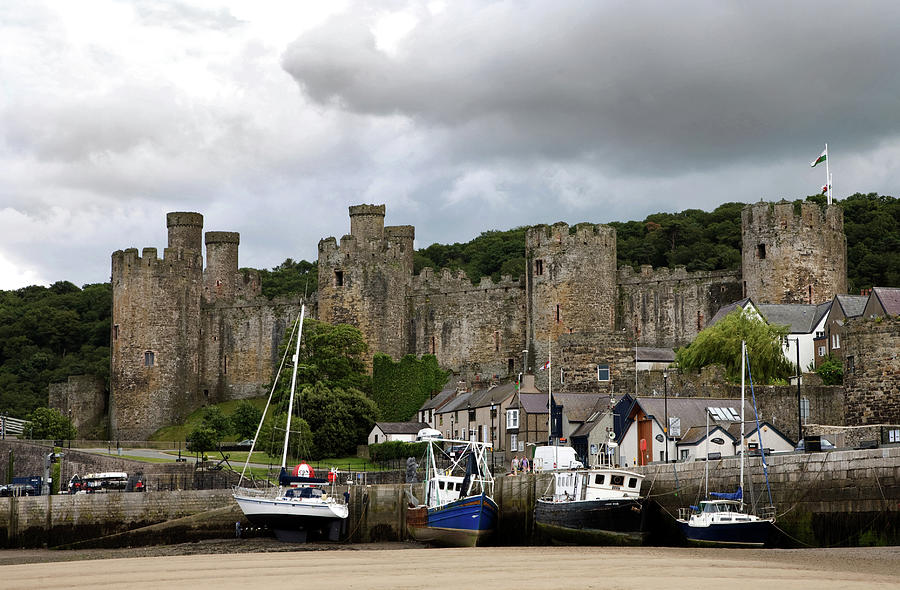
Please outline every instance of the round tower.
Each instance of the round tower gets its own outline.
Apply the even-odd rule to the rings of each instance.
[[[384,231],[385,205],[376,205],[362,204],[349,207],[349,212],[351,224],[350,234],[357,238],[361,242],[365,242],[371,240],[382,240]]]
[[[214,301],[219,299],[230,300],[234,298],[236,294],[238,271],[238,253],[240,237],[238,232],[210,231],[205,233],[207,263],[204,272],[204,292],[207,301]]]
[[[584,223],[570,228],[567,224],[558,223],[551,226],[542,225],[529,228],[526,233],[526,322],[528,357],[528,368],[540,368],[548,359],[548,341],[553,347],[553,355],[560,354],[556,344],[561,334],[582,332],[609,333],[614,330],[616,303],[616,233],[613,227]]]
[[[167,216],[168,240],[168,248],[190,250],[201,253],[202,243],[203,215],[195,212],[169,212]]]
[[[757,303],[794,303],[817,304],[831,300],[835,295],[847,293],[846,239],[843,226],[843,211],[837,204],[823,206],[810,202],[794,203],[783,201],[774,204],[761,202],[746,206],[742,211],[742,276],[744,295],[753,299]]]

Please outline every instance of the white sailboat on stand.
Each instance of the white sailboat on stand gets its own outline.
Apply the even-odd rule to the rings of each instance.
[[[740,437],[741,449],[740,478],[737,490],[732,493],[708,493],[708,452],[706,466],[707,494],[712,497],[699,502],[699,506],[688,509],[681,508],[677,522],[689,543],[697,545],[743,547],[762,547],[771,539],[774,532],[775,511],[773,506],[768,506],[761,510],[759,515],[750,512],[743,501],[744,477],[744,462],[746,454],[744,434],[744,389],[747,370],[746,362],[747,358],[746,343],[742,341],[741,414]],[[707,413],[707,446],[708,442],[708,411]],[[760,449],[765,448],[760,440]]]
[[[255,436],[238,485],[233,488],[233,496],[248,520],[255,525],[268,528],[282,541],[305,542],[310,535],[334,541],[338,540],[349,513],[348,505],[334,493],[333,484],[326,479],[315,478],[311,468],[305,464],[298,465],[292,474],[288,474],[286,465],[296,385],[297,370],[305,306],[301,306],[300,316],[294,330],[296,334],[296,346],[293,357],[293,369],[279,483],[278,487],[263,489],[240,487],[254,449],[275,389],[274,385]],[[331,494],[327,492],[327,485],[332,485]],[[285,355],[291,349],[289,344]]]

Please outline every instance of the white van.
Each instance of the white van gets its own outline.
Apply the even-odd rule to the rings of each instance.
[[[546,471],[556,469],[570,469],[583,468],[583,464],[577,460],[575,449],[568,446],[544,446],[536,448],[532,463],[534,471]]]

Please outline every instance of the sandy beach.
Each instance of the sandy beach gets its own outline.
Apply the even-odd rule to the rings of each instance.
[[[71,551],[15,550],[0,552],[0,587],[7,589],[62,588],[201,588],[234,589],[289,587],[343,588],[449,588],[472,587],[496,589],[594,588],[599,589],[677,588],[694,589],[711,583],[729,590],[749,588],[807,589],[900,588],[900,547],[780,550],[719,550],[672,548],[504,547],[468,549],[435,549],[405,544],[295,547],[261,539],[134,549]]]

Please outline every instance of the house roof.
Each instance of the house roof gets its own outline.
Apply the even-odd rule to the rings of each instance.
[[[456,389],[455,386],[451,388],[447,387],[430,399],[426,401],[420,409],[423,410],[436,409],[440,408],[450,400],[456,393]]]
[[[515,393],[515,382],[509,382],[494,386],[486,390],[481,390],[473,392],[468,402],[472,408],[490,406],[493,404],[498,404],[507,399]]]
[[[382,430],[386,434],[416,434],[424,428],[429,428],[428,424],[420,422],[376,422],[376,426]]]
[[[689,428],[677,442],[678,445],[693,445],[702,442],[706,439],[707,430],[705,426],[693,426]],[[733,441],[737,440],[733,434],[731,434],[730,429],[723,429],[719,424],[711,425],[709,431],[710,436],[715,436],[716,432],[722,433],[729,438]]]
[[[815,328],[821,320],[829,311],[832,301],[816,305],[810,304],[758,304],[757,308],[762,316],[771,324],[782,325],[787,325],[791,334],[804,334],[813,332]]]
[[[473,392],[463,392],[458,394],[447,402],[447,403],[440,408],[437,413],[444,413],[456,411],[462,409],[466,409],[468,404],[473,396]]]
[[[667,398],[655,397],[639,397],[635,399],[635,404],[640,406],[645,414],[653,416],[660,424],[664,424],[667,408],[669,417],[676,417],[680,419],[681,431],[684,435],[689,428],[696,426],[702,426],[705,430],[707,408],[722,408],[734,411],[729,415],[739,420],[740,414],[740,398],[697,398],[671,397]],[[753,409],[749,402],[745,399],[745,416],[754,416]],[[716,420],[712,417],[709,424],[727,424],[733,420]]]
[[[872,294],[877,297],[886,314],[891,315],[900,315],[900,288],[882,287],[873,287]]]
[[[844,295],[836,295],[836,298],[839,305],[843,312],[844,316],[849,318],[861,316],[867,303],[868,297],[866,296]]]
[[[603,408],[608,408],[610,395],[595,393],[558,393],[553,396],[556,403],[563,406],[563,412],[566,418],[570,422],[585,422],[596,410],[597,406],[604,402]]]
[[[675,361],[675,354],[673,349],[669,348],[637,347],[636,350],[636,362],[666,362],[670,363]]]
[[[519,392],[519,398],[520,406],[526,413],[533,414],[540,414],[548,412],[548,395],[541,393],[525,393]]]
[[[710,327],[736,309],[741,308],[745,308],[748,303],[752,304],[752,300],[749,298],[743,298],[743,299],[727,304],[719,309],[706,325]]]

